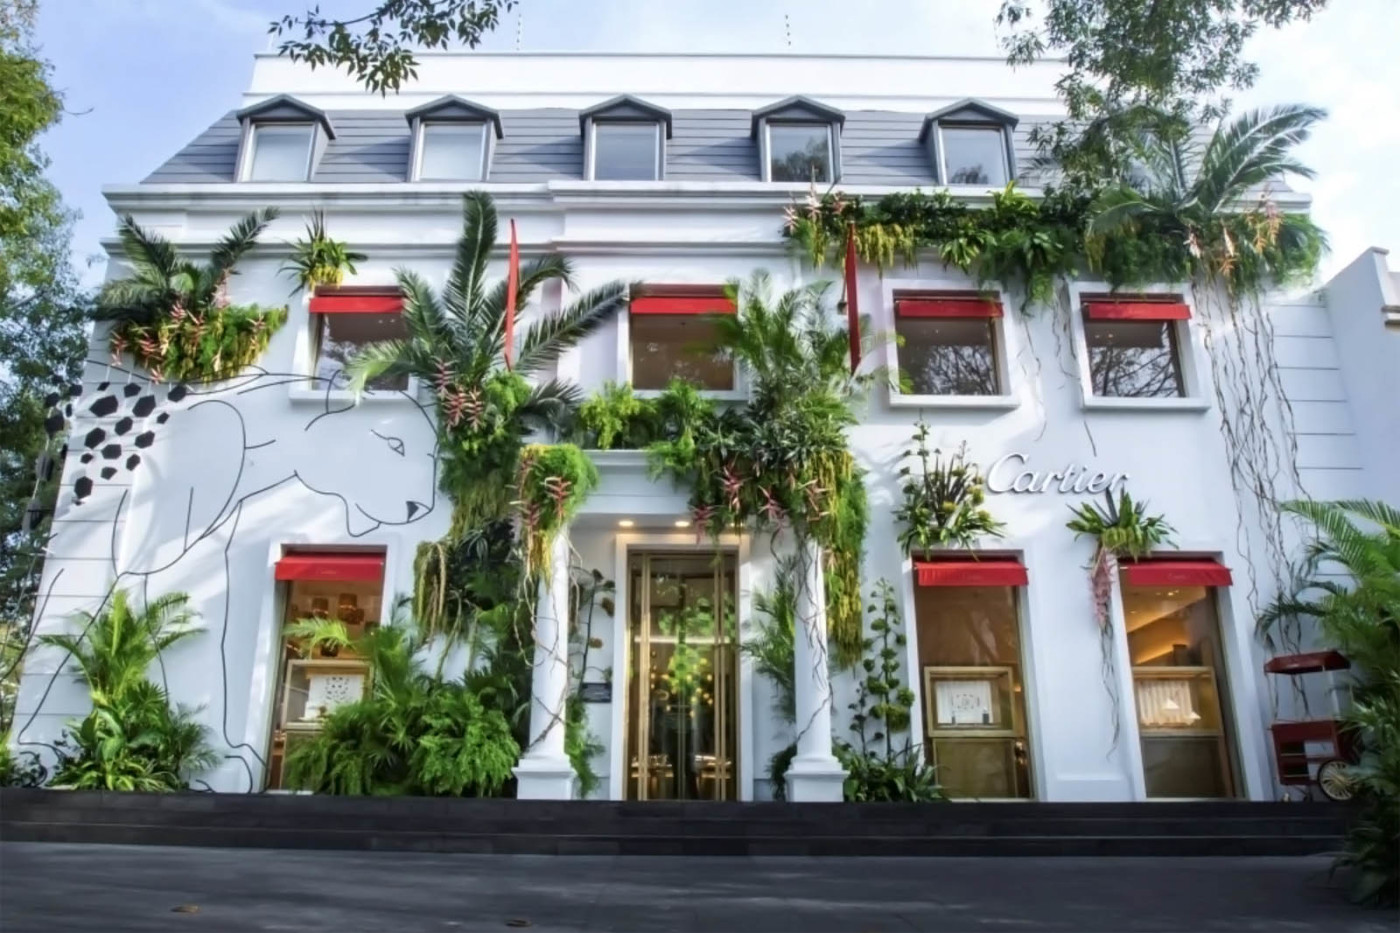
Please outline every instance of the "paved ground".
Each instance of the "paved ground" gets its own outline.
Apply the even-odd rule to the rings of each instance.
[[[7,931],[219,931],[506,931],[746,931],[950,931],[973,930],[1141,931],[1395,931],[1395,914],[1354,909],[1328,880],[1325,858],[938,859],[648,858],[438,855],[63,845],[0,843],[0,929]]]

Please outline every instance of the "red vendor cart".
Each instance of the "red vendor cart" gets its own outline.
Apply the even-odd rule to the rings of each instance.
[[[1351,799],[1355,788],[1346,768],[1358,760],[1358,752],[1351,734],[1342,729],[1336,689],[1334,683],[1328,691],[1333,718],[1296,721],[1277,721],[1271,728],[1280,783],[1287,785],[1315,785],[1327,799],[1337,801]],[[1275,657],[1265,664],[1266,673],[1291,676],[1325,673],[1330,677],[1332,672],[1349,669],[1350,662],[1337,651],[1323,651]]]

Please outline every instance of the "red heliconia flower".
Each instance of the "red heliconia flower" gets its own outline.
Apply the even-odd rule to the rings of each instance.
[[[478,389],[473,388],[463,396],[463,407],[467,416],[469,423],[473,430],[480,430],[484,420],[486,405]]]
[[[773,494],[769,487],[759,487],[765,501],[761,507],[761,512],[768,521],[780,524],[786,516],[786,512],[782,505]]]
[[[445,391],[451,380],[451,373],[447,363],[439,359],[436,364],[437,370],[434,380],[435,385],[440,396]]]
[[[572,487],[572,482],[564,477],[552,476],[546,478],[543,483],[546,491],[554,502],[556,519],[563,519],[565,512],[565,505]]]
[[[707,530],[716,512],[716,507],[712,504],[700,504],[692,507],[692,518],[696,533],[696,543],[700,544],[704,530]]]
[[[721,476],[721,486],[724,493],[730,502],[730,506],[733,511],[738,512],[740,507],[740,494],[743,484],[743,480],[731,464],[725,464]]]
[[[163,376],[161,368],[157,365],[150,366],[150,378],[153,383],[158,384],[163,381]]]

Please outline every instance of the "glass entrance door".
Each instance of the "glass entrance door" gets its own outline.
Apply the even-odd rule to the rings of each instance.
[[[628,799],[737,800],[738,762],[737,635],[735,613],[735,557],[733,553],[634,552],[628,557],[629,623],[627,761],[629,765]]]

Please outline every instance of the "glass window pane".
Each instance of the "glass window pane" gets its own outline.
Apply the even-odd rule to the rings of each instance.
[[[1184,393],[1176,342],[1176,330],[1171,322],[1153,321],[1086,321],[1085,326],[1090,362],[1092,387],[1095,395],[1118,397],[1181,397]]]
[[[248,178],[252,181],[305,181],[308,177],[311,144],[313,127],[301,125],[297,126],[258,126],[254,128],[253,153]]]
[[[347,385],[343,370],[346,364],[365,346],[376,342],[402,338],[408,334],[401,314],[332,313],[319,315],[319,335],[315,375],[336,388],[343,388]],[[408,384],[407,374],[381,376],[370,380],[366,387],[372,390],[399,391],[406,389]]]
[[[422,150],[419,172],[419,180],[477,181],[482,179],[484,133],[482,124],[428,124],[423,127]]]
[[[940,132],[948,184],[1002,186],[1008,182],[1004,132],[998,128],[943,127]]]
[[[916,628],[921,680],[925,695],[921,716],[929,752],[944,790],[950,797],[1032,797],[1018,618],[1015,590],[1009,587],[915,587]]]
[[[830,149],[830,128],[826,125],[769,124],[768,128],[771,180],[826,183],[832,181],[832,161]]]
[[[1224,709],[1229,699],[1214,590],[1198,586],[1138,587],[1124,585],[1123,600],[1147,793],[1151,797],[1226,797],[1234,794],[1232,735]]]
[[[596,123],[594,127],[594,180],[658,180],[658,148],[659,143],[658,125],[653,123]]]
[[[734,365],[726,355],[716,350],[717,337],[714,317],[702,314],[637,314],[630,317],[630,343],[633,387],[640,389],[664,389],[673,378],[681,378],[709,390],[723,391],[734,389]]]
[[[996,395],[1000,392],[993,323],[986,319],[956,318],[917,318],[901,317],[896,320],[896,331],[902,342],[897,351],[901,374],[908,379],[908,390],[914,394],[943,395]]]

